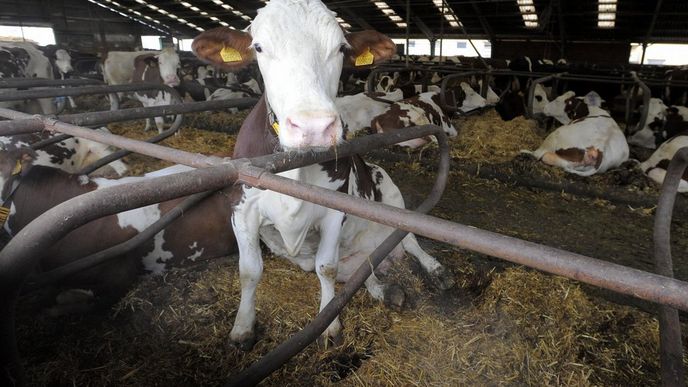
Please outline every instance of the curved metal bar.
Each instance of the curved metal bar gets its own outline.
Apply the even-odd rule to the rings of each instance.
[[[532,81],[529,88],[528,93],[526,107],[526,112],[527,118],[533,118],[534,114],[533,109],[534,104],[533,102],[535,94],[535,90],[537,85],[557,78],[566,73],[561,73],[557,74],[553,74],[545,77],[538,78]]]
[[[633,79],[643,92],[643,108],[640,119],[633,133],[629,133],[632,134],[643,129],[648,120],[649,108],[651,96],[651,91],[647,84],[640,79],[635,72],[631,73]]]
[[[102,158],[83,168],[79,172],[79,174],[87,175],[94,172],[100,168],[116,160],[118,160],[132,153],[133,152],[123,149]],[[169,137],[178,132],[183,122],[183,114],[176,114],[173,122],[169,128],[155,136],[144,140],[149,143],[157,143]],[[172,89],[174,92],[170,95],[174,106],[182,104],[181,98],[176,90]]]
[[[447,104],[446,91],[448,83],[453,80],[458,78],[462,78],[469,77],[475,75],[485,75],[487,71],[483,70],[472,70],[474,71],[469,71],[452,74],[443,78],[440,88],[440,98],[439,105],[442,110],[452,113],[455,113],[459,110],[455,103],[453,106]],[[485,84],[485,81],[482,83]]]
[[[654,248],[656,273],[668,277],[673,277],[673,267],[671,254],[670,233],[672,214],[680,181],[684,172],[688,166],[688,148],[683,148],[676,152],[669,165],[662,186],[654,221]],[[678,311],[672,307],[660,305],[659,309],[661,364],[661,377],[663,386],[685,386],[685,377],[683,363],[683,353],[681,328]]]
[[[368,260],[361,264],[356,271],[345,284],[343,288],[308,325],[271,351],[231,380],[227,386],[244,386],[257,384],[317,339],[340,313],[346,305],[365,282],[372,272],[403,239],[409,232],[401,230],[396,230],[385,239],[371,254]],[[438,131],[432,134],[437,138],[440,149],[440,162],[436,180],[430,194],[416,210],[419,213],[426,213],[434,207],[441,197],[446,185],[449,169],[449,148],[445,133],[438,127]]]

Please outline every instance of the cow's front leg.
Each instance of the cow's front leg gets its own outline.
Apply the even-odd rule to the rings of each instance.
[[[257,211],[235,211],[232,219],[233,229],[239,248],[239,269],[241,288],[241,300],[230,336],[231,340],[242,350],[250,350],[255,342],[254,326],[255,322],[255,303],[256,289],[262,275],[263,265],[259,241],[259,217]]]
[[[328,210],[328,214],[323,219],[320,226],[320,231],[321,237],[315,261],[317,274],[321,285],[321,296],[320,311],[334,298],[335,292],[335,283],[338,269],[339,253],[339,244],[340,234],[344,216],[342,212],[332,210]],[[335,344],[341,343],[341,325],[338,315],[323,333],[320,341],[323,346],[327,348],[329,341]]]

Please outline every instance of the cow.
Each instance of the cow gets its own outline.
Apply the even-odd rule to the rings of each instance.
[[[379,133],[384,133],[410,126],[418,125],[433,124],[441,127],[449,137],[457,136],[457,132],[451,121],[439,106],[439,94],[435,92],[427,92],[414,97],[397,102],[389,106],[386,112],[373,118],[370,125],[371,129]],[[418,138],[399,143],[398,145],[412,148],[416,148],[425,145],[431,140],[427,138]]]
[[[345,139],[343,127],[334,101],[343,64],[355,65],[357,58],[367,65],[374,65],[393,56],[397,48],[389,38],[375,31],[344,33],[333,14],[320,0],[272,0],[262,7],[246,32],[223,27],[205,31],[194,39],[192,49],[199,58],[229,70],[246,65],[256,58],[265,84],[265,92],[241,127],[233,155],[235,159],[271,154],[277,149],[298,150],[332,146]],[[236,185],[239,195],[233,208],[232,222],[239,249],[239,273],[241,281],[241,300],[229,338],[243,348],[250,348],[255,339],[255,292],[262,273],[261,239],[273,251],[298,264],[302,269],[316,272],[321,284],[320,310],[334,297],[335,281],[344,281],[393,230],[363,219],[274,192]],[[399,207],[405,206],[400,192],[381,168],[364,162],[359,155],[288,171],[280,174],[293,179]],[[390,256],[397,257],[405,250],[419,258],[422,265],[445,288],[452,284],[443,267],[419,247],[415,237],[409,234]],[[389,298],[391,287],[384,285],[372,274],[366,281],[368,292],[377,300]],[[322,339],[325,343],[340,336],[341,325],[337,317],[324,331]]]
[[[53,79],[53,70],[49,59],[35,46],[29,43],[21,42],[0,42],[0,78],[38,78]],[[34,101],[22,101],[0,102],[0,107],[18,109],[22,110],[29,113],[40,114],[55,114],[57,110],[53,100],[49,98],[44,98]]]
[[[601,173],[620,165],[628,159],[629,149],[623,133],[615,122],[605,110],[595,106],[589,106],[584,99],[571,96],[564,100],[563,110],[569,122],[548,135],[538,149],[534,151],[523,150],[523,153],[530,154],[546,164],[559,167],[570,173],[585,176]],[[556,114],[550,109],[550,113]]]
[[[685,125],[681,125],[683,130],[668,140],[662,143],[652,155],[645,161],[640,164],[640,168],[648,177],[659,185],[663,184],[668,168],[670,162],[678,150],[684,147],[688,147],[688,130]],[[679,192],[688,192],[688,173],[684,171],[677,190]],[[671,126],[670,121],[666,121]]]
[[[134,83],[154,83],[163,84],[173,87],[178,86],[180,82],[177,72],[180,65],[180,58],[173,48],[166,48],[161,51],[145,52],[124,52],[118,51],[108,52],[104,62],[104,79],[110,85],[114,85]],[[171,94],[157,90],[135,91],[135,98],[141,102],[145,107],[167,105],[171,104]],[[163,117],[155,117],[155,123],[159,133],[163,130],[164,121]],[[147,119],[145,130],[149,130],[151,121]]]
[[[59,290],[65,290],[58,299],[58,304],[72,293],[70,289],[80,289],[88,292],[104,305],[113,303],[126,292],[140,274],[161,274],[171,267],[187,266],[194,262],[225,256],[237,251],[229,220],[231,209],[228,192],[218,191],[186,211],[183,216],[176,220],[148,241],[131,251],[108,262],[77,273],[62,280],[57,284]],[[104,188],[192,170],[193,168],[177,165],[146,174],[142,177],[127,177],[118,179],[92,178],[82,175],[70,174],[57,168],[35,165],[40,157],[28,147],[0,151],[0,185],[2,189],[4,206],[10,210],[8,218],[2,227],[10,236],[14,236],[33,220],[56,205],[83,194]],[[147,228],[184,199],[178,199],[134,209],[94,220],[72,231],[50,248],[42,252],[36,274],[49,271],[128,240]],[[49,310],[62,315],[65,306],[58,305]]]
[[[36,46],[50,61],[53,69],[53,74],[55,79],[60,79],[64,80],[68,74],[73,72],[74,70],[72,66],[72,58],[68,51],[55,45],[50,45],[46,46]],[[75,109],[77,106],[74,100],[71,96],[65,97],[69,102],[71,108]],[[58,107],[58,111],[63,109]]]
[[[71,137],[35,150],[35,157],[32,163],[38,165],[54,167],[70,173],[76,173],[96,161],[113,153],[112,147],[93,141],[81,138]],[[0,136],[0,143],[4,149],[10,149],[28,147],[40,141],[48,140],[58,135],[45,132],[8,136]],[[109,164],[96,170],[94,174],[121,176],[127,172],[127,166],[122,160],[115,160]],[[108,129],[103,127],[96,130],[109,133]]]
[[[389,107],[391,103],[399,101],[403,99],[403,94],[400,89],[390,93],[360,93],[349,96],[336,97],[335,103],[341,118],[344,129],[349,135],[355,134],[359,130],[370,127],[373,118],[385,112]],[[384,102],[377,99],[373,99],[372,97],[383,99],[390,102]]]
[[[656,140],[653,128],[659,123],[660,126],[663,121],[666,113],[667,107],[661,99],[657,98],[650,98],[647,119],[645,125],[638,131],[628,137],[628,143],[634,145],[650,149],[654,149],[657,147]]]
[[[499,99],[495,106],[495,109],[500,116],[501,119],[505,121],[510,121],[519,116],[525,116],[526,112],[526,95],[527,91],[518,90],[514,88],[506,91]],[[533,105],[533,114],[539,114],[543,113],[545,107],[549,102],[546,90],[541,84],[536,84],[535,87]]]
[[[603,100],[594,90],[581,97],[575,97],[575,92],[571,91],[566,92],[552,101],[547,103],[542,110],[542,112],[545,116],[552,117],[560,123],[563,124],[568,124],[573,120],[571,115],[568,110],[572,101],[582,101],[585,106],[576,102],[579,109],[585,108],[594,110],[594,114],[609,114],[601,108]]]

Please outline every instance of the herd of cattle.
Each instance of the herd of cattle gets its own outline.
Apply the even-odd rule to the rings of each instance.
[[[325,5],[317,0],[273,0],[261,9],[247,32],[224,28],[204,31],[193,42],[194,54],[203,62],[180,74],[185,65],[174,49],[140,52],[110,52],[101,59],[103,80],[109,84],[157,83],[175,87],[186,99],[207,100],[262,96],[239,130],[233,158],[257,157],[285,149],[330,146],[361,130],[382,133],[422,124],[438,124],[450,137],[458,134],[452,122],[453,113],[440,98],[439,74],[433,74],[433,84],[413,85],[413,73],[393,72],[380,78],[373,89],[338,97],[338,91],[364,84],[352,72],[342,78],[342,68],[355,68],[363,57],[366,65],[376,65],[395,56],[396,46],[388,37],[374,31],[345,33]],[[261,241],[276,254],[287,258],[305,270],[316,272],[321,284],[321,309],[334,297],[334,281],[345,281],[392,230],[387,227],[276,193],[242,186],[231,186],[211,196],[145,244],[125,256],[68,278],[63,286],[93,290],[99,295],[117,297],[130,286],[141,269],[159,274],[168,267],[239,252],[241,299],[230,339],[248,348],[254,340],[256,287],[262,275]],[[539,160],[586,177],[618,167],[629,158],[629,143],[658,149],[640,165],[650,178],[661,183],[669,160],[680,146],[688,145],[688,109],[653,97],[646,127],[628,138],[603,105],[609,98],[604,91],[571,90],[550,101],[546,88],[536,87],[533,113],[551,117],[560,123],[535,151],[523,150]],[[113,152],[109,147],[81,139],[69,139],[35,151],[27,146],[50,135],[40,134],[1,138],[0,171],[4,205],[11,209],[3,229],[11,236],[53,206],[90,191],[190,170],[183,166],[175,166],[137,177],[122,177],[127,165],[119,160],[102,169],[110,178],[81,176],[75,173],[93,160]],[[75,231],[42,255],[40,271],[47,271],[122,242],[142,231],[179,203],[179,199],[104,217]],[[399,207],[405,207],[400,191],[383,169],[356,156],[344,160],[301,168],[282,173],[289,178]],[[469,79],[452,84],[444,94],[459,111],[466,112],[494,105],[505,120],[525,113],[526,78],[495,79],[484,98],[476,91],[482,85]],[[44,51],[28,43],[0,43],[0,78],[63,78],[71,71],[70,54],[62,49]],[[390,255],[382,271],[406,252],[416,257],[438,288],[446,289],[454,285],[450,274],[409,235]],[[372,276],[365,282],[372,297],[399,305],[403,302],[403,291]],[[53,115],[61,108],[52,100],[1,103],[14,109]],[[146,106],[170,104],[170,93],[156,90],[136,93],[132,96]],[[518,71],[540,71],[539,66],[567,66],[562,60],[556,64],[522,58],[507,64]],[[335,339],[342,328],[336,319],[324,334]],[[409,147],[423,146],[432,139],[419,139],[400,144]],[[245,71],[255,61],[261,73]],[[162,117],[155,120],[159,132],[165,127]],[[680,191],[688,190],[688,181],[682,181]],[[674,91],[672,101],[683,97]]]

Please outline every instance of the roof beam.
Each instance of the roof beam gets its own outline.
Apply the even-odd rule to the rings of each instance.
[[[647,43],[651,37],[651,36],[654,32],[655,27],[663,0],[657,0],[655,10],[652,19],[645,37],[644,44],[648,44]]]
[[[414,16],[410,19],[412,19],[413,23],[415,23],[418,28],[429,40],[433,41],[437,39],[436,37],[429,27],[423,22],[421,18],[417,16]]]
[[[343,7],[335,9],[337,12],[341,12],[345,14],[346,14],[346,18],[353,21],[359,25],[362,28],[366,30],[374,30],[375,28],[373,27],[362,18],[357,15],[357,14],[353,12],[347,7]]]
[[[487,19],[483,16],[481,11],[479,7],[475,2],[471,2],[471,4],[480,23],[484,31],[489,38],[490,41],[493,42],[496,40],[495,35],[491,27],[487,21]]]

